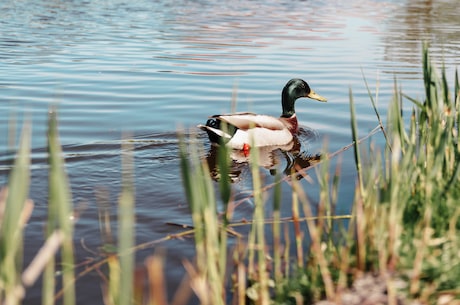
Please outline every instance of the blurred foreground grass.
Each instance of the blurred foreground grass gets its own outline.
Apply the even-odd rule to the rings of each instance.
[[[325,155],[317,168],[320,190],[318,214],[314,215],[307,197],[298,180],[277,175],[272,202],[266,202],[257,161],[258,153],[255,149],[250,152],[255,206],[249,236],[241,236],[232,229],[239,223],[232,223],[233,197],[229,178],[229,153],[224,146],[219,151],[218,165],[220,172],[219,191],[220,201],[224,203],[224,213],[218,213],[215,188],[200,147],[188,144],[182,137],[180,143],[180,156],[184,187],[189,202],[194,227],[183,234],[194,234],[197,259],[183,262],[189,278],[170,303],[175,304],[188,303],[192,289],[201,304],[307,304],[319,302],[329,304],[460,304],[460,144],[458,140],[460,116],[460,86],[457,74],[453,97],[449,91],[444,70],[440,76],[430,62],[426,47],[423,54],[425,100],[417,101],[396,90],[390,105],[386,125],[382,121],[370,91],[369,96],[376,113],[378,122],[387,142],[384,148],[360,146],[352,91],[350,97],[351,129],[354,141],[355,161],[358,176],[352,214],[347,228],[337,229],[338,216],[333,215],[333,205],[336,201],[340,170],[330,177],[329,160],[335,154]],[[29,266],[22,267],[23,229],[33,209],[33,202],[28,199],[30,176],[30,127],[25,124],[15,163],[10,174],[8,187],[0,193],[0,304],[21,304],[25,290],[33,284],[39,276],[43,277],[42,304],[75,304],[75,268],[72,236],[74,219],[71,194],[58,137],[56,113],[51,111],[49,121],[48,143],[49,159],[49,204],[45,243]],[[163,271],[163,256],[159,254],[145,260],[147,284],[136,276],[134,252],[141,247],[134,244],[134,173],[132,156],[129,147],[123,147],[123,187],[119,199],[118,242],[92,270],[104,265],[109,266],[104,278],[104,304],[167,304]],[[292,219],[280,219],[281,182],[287,182],[292,188]],[[413,103],[412,112],[407,116],[402,109],[403,100]],[[285,238],[287,222],[294,227],[295,239]],[[274,204],[273,215],[267,220],[264,209],[267,204]],[[55,264],[62,269],[61,283],[57,283]],[[293,242],[297,254],[292,258],[288,250]],[[309,252],[304,241],[306,233],[310,235]],[[273,236],[266,236],[266,226],[272,226]],[[308,231],[300,230],[302,222],[306,224]],[[228,236],[235,240],[229,248]],[[55,293],[56,286],[63,288]]]

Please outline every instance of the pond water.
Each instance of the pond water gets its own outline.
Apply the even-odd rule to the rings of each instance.
[[[406,0],[302,1],[172,1],[81,0],[59,1],[4,0],[0,4],[0,185],[6,184],[24,116],[31,118],[33,127],[32,178],[30,197],[36,202],[33,214],[25,232],[25,263],[29,262],[42,243],[47,206],[46,123],[50,107],[57,107],[60,136],[72,188],[74,205],[82,210],[75,229],[76,261],[82,264],[89,256],[94,258],[102,242],[99,231],[97,193],[105,189],[109,195],[111,215],[115,221],[117,198],[120,188],[120,143],[127,137],[134,145],[136,184],[136,244],[156,240],[182,229],[169,223],[191,224],[190,214],[181,184],[176,130],[184,128],[210,148],[205,135],[194,127],[206,121],[208,115],[231,111],[233,95],[237,101],[236,109],[279,116],[281,89],[290,78],[304,78],[316,92],[328,98],[327,104],[300,99],[295,106],[303,132],[300,138],[303,153],[315,155],[325,142],[330,153],[351,143],[349,116],[349,90],[352,89],[358,115],[359,132],[362,137],[378,125],[363,80],[364,74],[373,92],[378,91],[379,108],[384,116],[393,92],[394,79],[407,95],[422,98],[421,52],[422,42],[428,41],[435,63],[445,62],[448,80],[453,82],[455,70],[460,62],[460,24],[457,1]],[[183,276],[182,258],[193,258],[193,241],[189,239],[159,243],[167,251],[168,287],[171,296]],[[353,155],[350,149],[341,154],[340,163],[342,175],[336,213],[342,214],[350,212],[355,180]],[[77,281],[78,304],[101,304],[101,277],[92,273]],[[248,170],[243,168],[235,184],[235,193],[243,199],[250,186]],[[235,219],[251,218],[254,203],[248,198],[235,210]],[[26,304],[40,304],[40,287],[38,283],[27,292]],[[313,202],[317,201],[318,183],[303,180],[302,185]],[[289,216],[291,212],[289,187],[284,185],[282,215]],[[138,265],[155,250],[153,246],[137,253]],[[378,133],[373,139],[378,145],[384,142]]]

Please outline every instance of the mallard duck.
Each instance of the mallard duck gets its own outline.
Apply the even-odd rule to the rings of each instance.
[[[199,128],[206,131],[211,142],[219,144],[224,142],[229,147],[233,149],[246,150],[251,146],[261,147],[268,146],[276,146],[289,144],[293,139],[293,135],[298,132],[298,123],[295,111],[295,103],[297,99],[306,97],[323,102],[328,100],[314,92],[304,80],[295,78],[287,82],[282,91],[281,97],[282,113],[279,118],[247,112],[221,115],[214,115],[209,118],[205,125],[198,125]]]

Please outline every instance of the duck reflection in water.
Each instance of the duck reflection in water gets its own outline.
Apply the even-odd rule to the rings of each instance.
[[[321,157],[321,154],[312,154],[302,149],[302,145],[297,136],[294,136],[293,141],[285,145],[261,147],[257,148],[259,153],[258,165],[268,170],[271,175],[275,175],[279,169],[287,176],[291,175],[295,179],[300,180],[305,175],[301,171],[319,162]],[[230,163],[229,175],[232,182],[236,182],[241,180],[242,173],[249,168],[250,156],[250,150],[235,150],[229,149]],[[210,170],[211,177],[216,181],[220,179],[219,162],[219,145],[211,145],[207,158],[208,165]]]

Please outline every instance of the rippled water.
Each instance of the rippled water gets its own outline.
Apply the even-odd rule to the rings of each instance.
[[[205,121],[207,116],[231,110],[232,95],[236,92],[237,110],[280,115],[280,90],[290,78],[299,77],[307,80],[313,89],[329,99],[327,104],[306,100],[299,100],[296,108],[303,130],[313,130],[301,137],[302,151],[313,154],[319,151],[324,140],[331,152],[350,143],[348,90],[352,89],[358,112],[360,134],[365,135],[377,125],[363,79],[364,74],[373,91],[378,86],[380,108],[383,114],[391,97],[395,78],[406,93],[414,97],[421,97],[421,41],[430,42],[433,58],[439,65],[444,59],[449,80],[453,80],[454,71],[460,60],[460,26],[456,1],[389,0],[315,1],[230,1],[223,3],[208,1],[124,1],[120,0],[68,1],[19,1],[7,0],[0,3],[0,182],[5,185],[13,156],[10,150],[15,147],[24,116],[31,117],[33,125],[32,182],[30,197],[36,202],[34,212],[26,231],[26,263],[42,243],[43,222],[46,214],[46,119],[50,107],[55,106],[59,111],[60,132],[75,204],[83,209],[76,227],[77,262],[82,262],[100,247],[96,190],[104,188],[109,191],[113,217],[120,185],[120,145],[124,133],[135,146],[137,243],[151,241],[181,230],[168,223],[190,223],[190,216],[181,185],[176,134],[178,128],[192,128],[190,132],[206,143],[205,137],[192,127]],[[192,240],[174,240],[160,244],[168,251],[169,289],[174,291],[183,274],[180,259],[193,256]],[[351,152],[342,154],[342,177],[338,212],[348,212],[353,195],[355,174]],[[78,282],[79,304],[100,304],[100,278],[93,274]],[[235,188],[242,198],[250,187],[244,167]],[[251,217],[253,203],[248,199],[235,211],[238,219]],[[27,294],[27,304],[38,303],[40,291],[38,285]],[[303,181],[305,189],[314,201],[318,185]],[[149,248],[138,253],[138,262],[154,251]],[[291,213],[288,196],[282,213]],[[374,140],[383,143],[378,134]],[[271,179],[267,169],[267,183]]]

